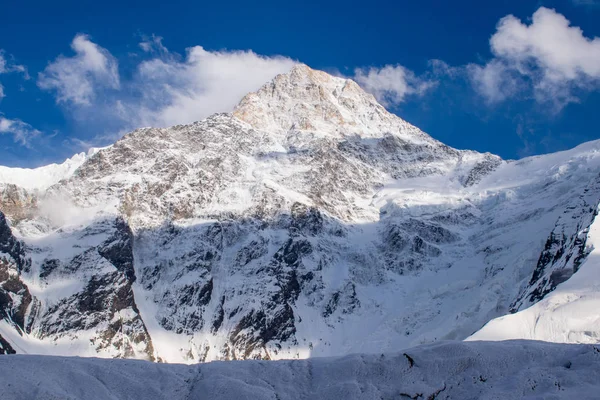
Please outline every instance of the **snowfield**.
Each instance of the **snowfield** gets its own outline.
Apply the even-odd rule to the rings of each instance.
[[[589,345],[565,345],[526,341],[502,342],[446,342],[409,349],[404,352],[374,355],[351,355],[338,358],[317,358],[306,360],[274,361],[241,361],[213,362],[188,366],[179,364],[161,364],[139,361],[16,355],[0,357],[1,396],[2,400],[99,399],[151,399],[180,400],[203,399],[242,400],[342,399],[346,400],[413,399],[503,399],[597,399],[600,392],[600,347]]]
[[[587,237],[588,246],[592,249],[586,260],[576,274],[560,285],[543,299],[530,307],[516,313],[494,319],[467,340],[498,340],[521,339],[537,340],[564,343],[588,343],[592,344],[600,342],[600,221],[596,220],[590,227]]]

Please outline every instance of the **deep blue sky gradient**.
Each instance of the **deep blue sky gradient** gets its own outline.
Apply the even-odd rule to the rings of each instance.
[[[267,55],[281,54],[303,62],[316,69],[335,70],[350,74],[356,67],[401,64],[419,74],[429,70],[428,60],[440,59],[453,66],[490,60],[489,40],[499,19],[510,13],[526,21],[541,5],[554,8],[584,30],[586,37],[600,36],[600,7],[575,6],[571,0],[518,0],[489,2],[476,0],[362,1],[311,1],[293,2],[271,1],[141,1],[36,1],[3,1],[0,7],[0,48],[13,55],[18,63],[26,65],[32,78],[26,82],[16,74],[0,76],[7,97],[0,102],[0,111],[8,118],[20,118],[48,135],[54,135],[51,146],[31,150],[14,143],[10,135],[0,135],[0,165],[31,166],[60,161],[72,153],[72,149],[60,146],[61,139],[72,137],[92,138],[96,128],[75,123],[55,102],[51,93],[40,91],[36,85],[37,73],[59,54],[72,55],[69,45],[76,33],[88,33],[94,42],[107,49],[119,60],[120,74],[125,77],[132,72],[135,65],[125,62],[128,52],[137,51],[141,34],[162,36],[167,49],[183,54],[187,47],[200,45],[209,50],[230,49],[251,49],[257,53]],[[587,93],[579,104],[570,104],[558,114],[552,113],[532,101],[511,101],[491,107],[484,105],[463,82],[447,81],[423,97],[413,98],[391,110],[436,138],[452,146],[496,153],[505,158],[514,158],[566,149],[586,141],[600,138],[600,92]]]

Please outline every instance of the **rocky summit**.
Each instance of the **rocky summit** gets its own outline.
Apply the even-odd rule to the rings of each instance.
[[[303,358],[354,353],[383,353],[442,340],[526,338],[575,343],[597,343],[600,329],[593,316],[600,302],[593,279],[576,279],[595,272],[594,225],[600,198],[600,140],[569,151],[515,161],[446,146],[388,111],[354,82],[299,65],[244,97],[231,113],[215,115],[190,125],[137,129],[110,146],[78,155],[62,164],[30,170],[0,168],[0,353],[17,353],[134,358],[183,363],[216,360]],[[580,304],[582,289],[588,287],[588,296]],[[559,312],[566,305],[577,312]],[[517,333],[506,324],[520,325]]]

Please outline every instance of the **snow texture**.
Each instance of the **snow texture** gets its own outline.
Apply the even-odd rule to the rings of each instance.
[[[15,355],[0,357],[0,373],[3,383],[1,391],[3,400],[32,399],[44,400],[55,399],[162,399],[177,400],[200,399],[279,399],[283,400],[302,399],[437,399],[596,399],[600,389],[600,348],[589,345],[561,345],[536,342],[513,341],[500,343],[479,342],[475,343],[446,342],[414,348],[400,353],[369,355],[351,355],[340,358],[321,358],[291,361],[242,361],[214,362],[190,366],[148,363],[144,361],[112,360]]]

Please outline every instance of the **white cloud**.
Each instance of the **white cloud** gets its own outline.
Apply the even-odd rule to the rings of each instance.
[[[29,75],[28,75],[26,67],[22,65],[16,64],[11,56],[7,58],[6,54],[4,50],[0,49],[0,74],[10,73],[13,72],[22,73],[25,79],[29,79]]]
[[[466,66],[467,73],[472,82],[474,89],[484,97],[488,103],[497,103],[502,101],[511,96],[515,95],[519,89],[519,82],[517,78],[503,62],[497,60],[493,60],[484,65],[470,64]]]
[[[150,53],[160,53],[167,54],[168,50],[162,43],[163,37],[152,34],[151,36],[142,36],[142,41],[138,44],[141,49],[145,52]]]
[[[77,34],[70,45],[76,54],[71,57],[60,56],[53,62],[48,65],[44,71],[39,74],[38,86],[42,89],[56,92],[56,102],[69,103],[82,106],[90,105],[95,98],[97,90],[101,88],[118,89],[120,85],[117,61],[107,50],[90,41],[88,35]]]
[[[31,146],[31,140],[42,133],[30,125],[18,119],[11,119],[5,118],[0,112],[0,135],[4,134],[8,134],[12,135],[15,142],[27,147]],[[0,48],[0,74],[17,73],[22,74],[25,79],[30,79],[26,68],[22,65],[16,64],[12,56],[7,57],[5,51]],[[2,100],[5,96],[4,86],[0,82],[0,100]]]
[[[367,91],[374,95],[383,105],[388,106],[395,105],[403,102],[407,96],[414,95],[422,95],[428,90],[435,86],[435,82],[423,79],[418,77],[411,71],[400,65],[387,65],[381,68],[376,68],[372,67],[367,69],[357,68],[353,79]]]
[[[72,43],[77,55],[71,58],[60,57],[40,75],[39,86],[45,89],[56,90],[57,102],[68,103],[68,109],[76,119],[88,122],[103,119],[112,123],[104,129],[125,131],[142,126],[166,126],[188,123],[202,119],[214,113],[231,111],[244,95],[257,89],[278,74],[289,71],[296,62],[286,57],[278,56],[262,56],[250,51],[208,51],[200,46],[188,48],[185,57],[169,51],[162,43],[162,38],[154,35],[144,37],[139,46],[149,57],[138,63],[132,77],[124,82],[119,78],[116,60],[108,51],[89,41],[88,37],[78,34]],[[104,143],[107,136],[106,131],[98,135],[99,142]]]
[[[12,134],[15,142],[19,143],[29,148],[31,139],[39,135],[41,132],[34,128],[30,125],[22,121],[17,119],[12,120],[4,117],[0,115],[0,134]]]
[[[516,87],[519,79],[526,80],[536,100],[540,102],[551,102],[559,109],[569,102],[577,101],[576,90],[595,90],[600,80],[600,38],[587,38],[579,27],[570,26],[570,21],[554,10],[542,7],[533,14],[531,22],[529,26],[510,14],[499,21],[496,32],[490,40],[490,46],[495,58],[483,66],[473,65],[469,67],[470,75],[476,89],[490,102],[502,100],[522,90],[526,86]]]
[[[521,70],[527,72],[530,67],[529,63],[534,63],[541,68],[545,79],[554,81],[573,80],[584,77],[600,78],[600,38],[587,39],[580,28],[570,26],[570,22],[562,15],[553,10],[542,7],[534,13],[531,25],[527,26],[515,17],[511,15],[502,19],[497,26],[497,31],[490,41],[493,53],[497,56],[511,61]]]
[[[431,59],[428,63],[434,77],[445,77],[456,78],[461,77],[464,73],[464,67],[457,67],[451,66],[442,60],[436,59]]]
[[[29,76],[27,70],[23,65],[15,64],[12,57],[7,58],[5,54],[4,50],[0,49],[0,74],[4,74],[16,72],[17,73],[21,73],[25,79],[29,79]],[[6,96],[4,91],[4,87],[0,82],[0,100]]]
[[[278,74],[289,71],[296,62],[288,58],[279,56],[267,57],[258,55],[251,51],[208,51],[199,45],[188,49],[185,59],[181,60],[171,54],[145,61],[139,64],[135,79],[130,83],[132,88],[138,95],[135,99],[125,99],[119,103],[125,117],[134,115],[139,121],[133,121],[135,125],[165,126],[169,125],[187,123],[202,119],[214,113],[231,111],[243,96],[249,92],[254,91]]]

